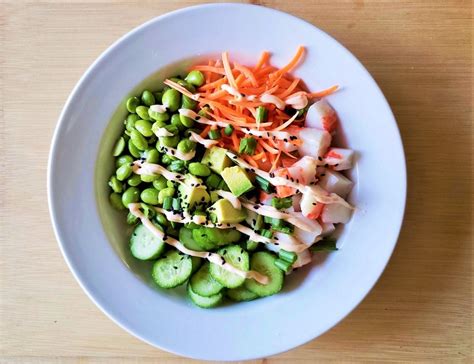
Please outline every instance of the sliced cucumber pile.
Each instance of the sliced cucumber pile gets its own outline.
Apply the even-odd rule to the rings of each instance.
[[[197,294],[201,296],[208,297],[212,296],[218,293],[222,290],[223,286],[212,277],[210,273],[210,264],[206,262],[190,279],[190,285],[193,291]]]
[[[282,288],[284,280],[284,272],[275,266],[276,256],[272,253],[261,251],[253,254],[250,260],[250,269],[256,271],[269,277],[270,281],[269,283],[265,285],[261,284],[254,280],[249,279],[245,281],[245,288],[261,297],[269,296],[278,293]]]
[[[183,254],[175,250],[166,254],[166,256],[160,259],[154,264],[152,272],[153,278],[157,285],[163,288],[174,288],[184,283],[190,276],[192,272],[192,262],[191,257]]]
[[[217,306],[221,301],[222,301],[223,297],[222,293],[218,293],[214,295],[207,297],[206,297],[199,295],[193,291],[190,284],[188,284],[187,288],[187,292],[191,299],[193,303],[202,308],[209,308]]]
[[[144,225],[140,224],[134,230],[131,237],[130,242],[130,249],[133,256],[138,259],[143,260],[150,260],[158,258],[163,252],[165,247],[165,243],[159,238],[154,235]]]
[[[229,245],[218,250],[217,253],[221,255],[226,262],[239,269],[245,271],[249,271],[249,255],[240,245]],[[226,288],[234,288],[238,287],[244,283],[245,278],[222,268],[220,264],[211,263],[210,268],[210,273],[214,279]]]
[[[229,289],[226,292],[227,297],[228,297],[232,300],[237,302],[246,301],[250,301],[255,299],[259,297],[258,295],[251,291],[250,291],[244,287],[246,286],[240,286],[240,287]]]

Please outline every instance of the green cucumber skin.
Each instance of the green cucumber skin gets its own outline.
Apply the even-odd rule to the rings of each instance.
[[[223,297],[222,293],[219,293],[210,297],[204,297],[199,295],[192,291],[190,284],[188,284],[187,287],[187,292],[193,303],[197,306],[201,308],[211,308],[216,306],[222,302]]]
[[[263,251],[254,253],[250,259],[250,269],[256,271],[269,277],[271,281],[267,284],[263,285],[252,279],[247,279],[245,282],[245,288],[261,297],[269,296],[277,293],[282,289],[284,280],[284,275],[283,271],[276,267],[274,263],[277,259],[275,255],[268,252]]]
[[[185,255],[181,255],[176,251],[168,252],[166,256],[156,261],[152,270],[152,275],[156,284],[162,288],[173,288],[185,283],[190,276],[192,271],[192,261],[190,257]]]

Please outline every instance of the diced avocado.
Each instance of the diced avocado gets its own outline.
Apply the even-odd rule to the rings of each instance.
[[[213,210],[212,210],[216,217],[218,223],[230,224],[239,223],[246,219],[246,210],[242,209],[235,209],[229,201],[225,199],[220,199],[212,205]]]
[[[222,148],[214,146],[208,149],[207,149],[201,161],[202,163],[207,165],[215,172],[219,174],[226,168],[232,165],[230,158],[226,155],[227,150]]]
[[[228,167],[223,170],[221,175],[232,193],[236,196],[239,196],[245,193],[254,188],[254,187],[249,177],[245,171],[241,167],[237,166]]]
[[[210,197],[203,184],[202,180],[201,180],[190,174],[186,174],[183,185],[182,183],[178,188],[182,202],[182,207],[187,209],[191,208],[196,205],[202,204],[206,204],[210,201]]]
[[[219,196],[216,191],[210,191],[210,198],[212,203],[216,202],[219,198]]]

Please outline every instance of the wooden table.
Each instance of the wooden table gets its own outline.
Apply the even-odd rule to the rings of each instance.
[[[307,20],[328,32],[345,45],[362,61],[378,82],[392,106],[403,136],[408,164],[409,191],[405,223],[397,248],[382,278],[361,305],[344,321],[318,339],[290,352],[258,362],[287,363],[317,362],[327,360],[350,362],[384,361],[429,362],[472,362],[472,134],[471,1],[262,1],[264,5],[284,10]],[[157,15],[199,2],[182,0],[127,3],[85,2],[26,2],[0,1],[0,164],[2,168],[0,188],[0,363],[183,363],[187,360],[155,349],[130,336],[102,314],[79,288],[61,256],[51,228],[46,197],[46,167],[51,138],[60,111],[71,89],[85,70],[102,51],[124,33]]]

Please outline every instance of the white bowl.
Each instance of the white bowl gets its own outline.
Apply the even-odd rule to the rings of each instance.
[[[406,194],[406,173],[403,149],[398,129],[387,101],[367,71],[350,52],[332,38],[312,25],[290,15],[263,7],[235,4],[214,4],[187,8],[158,17],[130,32],[105,51],[83,76],[71,94],[62,112],[54,137],[49,161],[48,190],[52,221],[61,250],[72,272],[90,298],[114,321],[129,332],[156,347],[188,357],[212,360],[241,360],[268,356],[288,350],[315,338],[339,322],[364,298],[380,276],[395,246],[403,218]],[[182,68],[190,62],[179,62],[227,50],[243,62],[255,62],[262,50],[272,51],[272,63],[280,67],[290,58],[301,43],[308,48],[304,63],[295,72],[314,91],[336,84],[342,85],[342,90],[328,98],[342,120],[342,143],[357,151],[358,159],[351,178],[357,183],[350,199],[358,208],[349,224],[343,229],[338,243],[340,250],[293,275],[288,281],[284,291],[269,298],[207,310],[197,308],[184,299],[181,292],[160,291],[149,283],[147,268],[130,259],[126,250],[128,236],[123,220],[108,204],[106,181],[113,168],[110,153],[113,141],[119,134],[125,111],[122,105],[127,96],[172,74],[168,66]]]

